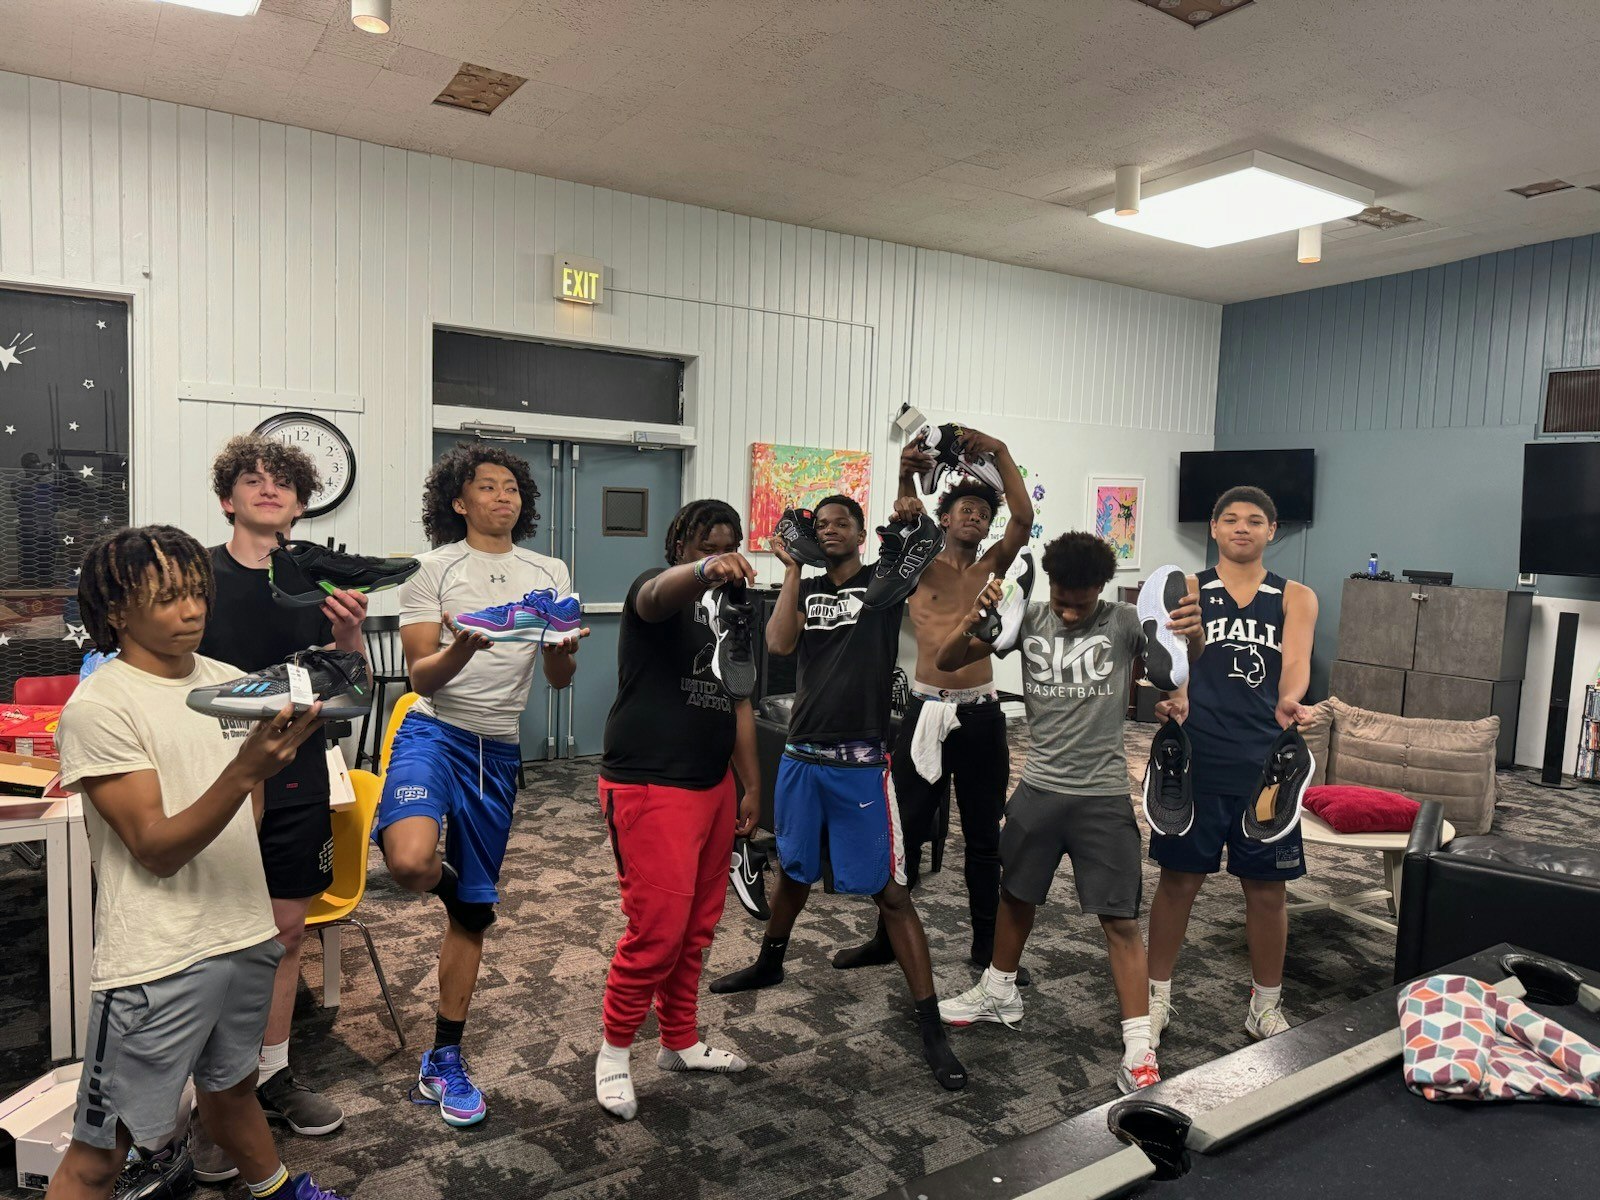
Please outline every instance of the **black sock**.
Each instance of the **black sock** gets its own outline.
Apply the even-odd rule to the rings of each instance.
[[[777,939],[764,937],[756,962],[751,966],[731,973],[709,983],[709,990],[716,994],[726,994],[768,987],[781,983],[784,977],[783,961],[789,939]]]
[[[949,1045],[939,1014],[937,996],[932,995],[914,1003],[922,1040],[924,1057],[941,1086],[952,1091],[963,1089],[966,1085],[966,1071]]]
[[[465,1019],[458,1021],[448,1019],[439,1014],[436,1018],[435,1050],[453,1046],[459,1048],[464,1031]]]
[[[861,967],[883,965],[896,961],[896,957],[885,927],[880,916],[874,935],[869,940],[858,946],[837,951],[831,962],[836,969],[850,969]]]

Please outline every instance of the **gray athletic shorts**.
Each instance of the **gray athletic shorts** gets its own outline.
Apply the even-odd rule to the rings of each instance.
[[[202,960],[177,973],[150,982],[93,993],[73,1134],[74,1140],[103,1149],[114,1149],[118,1122],[127,1129],[136,1143],[151,1141],[169,1133],[188,1077],[203,1091],[220,1093],[255,1072],[272,996],[275,971],[285,949],[273,938],[245,949]]]
[[[1071,860],[1080,907],[1085,914],[1137,919],[1142,895],[1141,840],[1128,795],[1094,796],[1068,796],[1043,790],[1022,782],[1016,787],[1007,806],[1000,844],[1004,890],[1021,902],[1043,905],[1064,855]]]

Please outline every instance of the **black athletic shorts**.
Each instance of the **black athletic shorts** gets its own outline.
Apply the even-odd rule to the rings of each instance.
[[[328,800],[324,797],[318,801],[266,809],[259,831],[260,846],[269,894],[273,899],[301,899],[321,895],[332,883],[333,834]]]

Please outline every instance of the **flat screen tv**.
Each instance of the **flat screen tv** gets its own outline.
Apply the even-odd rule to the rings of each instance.
[[[1266,491],[1277,507],[1279,522],[1309,523],[1313,517],[1315,457],[1313,449],[1192,452],[1180,454],[1178,522],[1209,522],[1217,498],[1231,487],[1253,485]]]
[[[1524,573],[1600,577],[1600,442],[1531,442],[1524,449],[1519,570]]]

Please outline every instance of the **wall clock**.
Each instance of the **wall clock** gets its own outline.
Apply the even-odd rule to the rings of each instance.
[[[254,432],[286,444],[297,446],[311,457],[316,465],[321,482],[319,490],[306,500],[305,517],[315,517],[328,513],[340,505],[351,493],[356,473],[356,461],[352,445],[339,428],[325,418],[306,412],[290,411],[271,416],[257,426]]]

